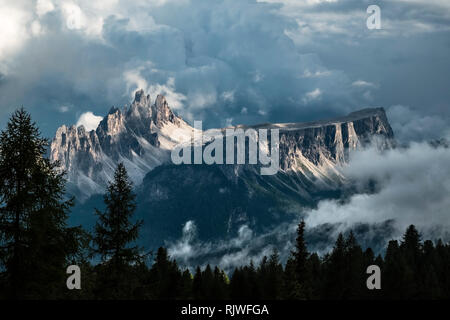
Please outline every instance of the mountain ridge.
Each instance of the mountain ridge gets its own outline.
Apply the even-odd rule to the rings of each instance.
[[[103,192],[118,162],[124,162],[133,182],[137,185],[141,184],[146,174],[158,166],[170,163],[170,152],[178,143],[189,141],[195,129],[172,111],[163,95],[158,95],[152,105],[150,95],[146,95],[143,90],[136,90],[134,99],[129,108],[111,108],[108,113],[100,122],[96,130],[88,131],[82,126],[60,126],[51,144],[50,159],[61,163],[61,168],[67,172],[69,191],[83,201],[92,195]],[[300,174],[312,181],[327,184],[337,179],[340,183],[345,179],[339,171],[338,167],[348,162],[350,151],[370,143],[374,136],[381,136],[383,148],[392,147],[394,136],[383,108],[367,108],[339,118],[309,122],[281,123],[269,123],[250,126],[239,125],[228,128],[279,129],[280,147],[280,170],[294,174]],[[233,170],[239,172],[238,166]],[[225,130],[225,128],[211,130]]]

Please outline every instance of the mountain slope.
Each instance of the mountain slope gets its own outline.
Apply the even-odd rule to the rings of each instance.
[[[151,104],[150,97],[141,90],[136,92],[134,100],[129,108],[119,109],[113,107],[100,123],[96,130],[87,132],[84,127],[63,126],[58,129],[51,145],[50,158],[54,161],[60,161],[62,168],[68,172],[69,191],[82,201],[94,194],[102,193],[118,162],[124,162],[134,183],[139,186],[146,173],[158,166],[170,163],[170,152],[178,142],[190,141],[194,129],[184,121],[173,113],[162,95],[158,95],[155,102]],[[233,128],[280,129],[280,170],[301,176],[312,182],[327,185],[346,180],[340,173],[338,167],[348,161],[348,155],[350,151],[363,146],[375,136],[382,137],[382,147],[389,147],[393,142],[393,133],[382,108],[361,110],[342,118],[306,123],[266,124],[254,126],[237,126]]]
[[[69,191],[75,194],[80,200],[84,200],[93,194],[102,193],[108,181],[112,179],[113,173],[118,162],[124,162],[134,183],[139,184],[146,173],[170,159],[170,150],[183,139],[183,135],[174,137],[171,133],[175,130],[186,133],[186,137],[190,136],[193,129],[185,122],[171,111],[163,95],[158,95],[154,104],[151,104],[150,97],[141,90],[136,92],[134,100],[130,107],[122,110],[113,107],[100,123],[96,130],[87,132],[83,126],[77,127],[69,127],[63,126],[58,129],[52,142],[50,156],[52,161],[60,161],[62,168],[68,172]]]
[[[233,128],[279,129],[280,170],[276,175],[261,176],[258,165],[173,165],[170,160],[170,152],[177,143],[190,141],[194,129],[171,111],[163,96],[158,96],[154,104],[150,104],[150,97],[138,90],[130,107],[122,110],[113,107],[95,131],[86,132],[83,127],[61,127],[52,143],[51,154],[53,160],[59,160],[68,172],[70,191],[77,196],[78,203],[71,221],[89,226],[94,224],[93,206],[101,207],[101,194],[119,160],[124,162],[135,184],[138,197],[137,217],[144,219],[145,223],[141,240],[145,246],[152,248],[181,236],[182,226],[188,221],[194,221],[198,228],[199,239],[208,241],[235,237],[243,225],[248,226],[255,232],[265,232],[299,215],[304,208],[313,206],[321,199],[342,196],[347,190],[347,181],[339,169],[348,162],[351,151],[360,148],[375,140],[381,148],[391,148],[394,144],[393,132],[382,108],[366,109],[336,119],[306,123],[264,124],[253,126],[237,126]]]

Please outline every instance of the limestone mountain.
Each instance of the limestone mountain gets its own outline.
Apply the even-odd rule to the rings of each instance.
[[[50,156],[52,161],[60,161],[62,169],[66,170],[68,174],[69,190],[83,200],[94,194],[103,192],[105,186],[111,179],[118,162],[124,162],[130,176],[135,184],[139,184],[146,173],[170,159],[170,150],[181,140],[180,135],[175,137],[172,133],[176,129],[186,132],[186,136],[190,136],[191,127],[184,121],[173,113],[169,107],[164,96],[158,95],[155,102],[151,104],[150,96],[144,94],[144,90],[140,90],[135,93],[134,100],[129,108],[120,109],[113,107],[98,125],[97,129],[89,132],[82,126],[74,126],[68,127],[64,125],[58,129],[51,145]]]
[[[336,119],[304,123],[270,123],[253,126],[240,125],[232,128],[279,129],[279,159],[280,169],[276,175],[261,176],[257,166],[247,164],[241,165],[190,165],[184,164],[176,165],[171,162],[170,153],[178,143],[191,141],[195,129],[188,124],[171,110],[164,96],[158,95],[153,104],[150,98],[141,90],[136,92],[134,100],[129,108],[112,108],[99,124],[96,130],[87,132],[84,127],[60,127],[52,142],[50,152],[52,160],[59,160],[68,174],[69,192],[77,197],[77,206],[74,210],[73,220],[91,226],[95,218],[91,209],[102,204],[101,196],[118,162],[124,163],[136,187],[138,203],[138,217],[145,221],[142,244],[153,248],[181,235],[182,226],[188,221],[194,221],[197,225],[199,238],[204,240],[219,239],[235,236],[244,225],[257,232],[265,232],[298,215],[303,209],[313,206],[321,199],[341,197],[347,191],[349,184],[341,169],[349,160],[352,150],[363,148],[369,143],[375,141],[381,149],[394,147],[394,136],[384,110],[380,108],[364,109]],[[208,131],[222,132],[226,129],[212,129]]]

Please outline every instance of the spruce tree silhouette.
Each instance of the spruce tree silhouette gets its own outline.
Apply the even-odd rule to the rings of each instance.
[[[142,263],[142,257],[139,247],[133,244],[138,238],[139,234],[139,230],[143,223],[141,220],[134,222],[132,220],[134,212],[136,208],[135,195],[132,190],[133,187],[123,163],[119,163],[114,174],[114,180],[110,183],[104,196],[104,202],[106,205],[105,211],[101,212],[96,209],[96,214],[98,218],[95,228],[94,242],[96,254],[100,255],[102,261],[99,278],[99,294],[103,295],[108,298],[129,298],[131,295],[130,279],[126,277],[131,271],[133,265]]]
[[[298,284],[300,298],[305,299],[310,298],[312,294],[311,285],[311,280],[307,264],[308,263],[309,255],[307,248],[305,237],[305,223],[303,219],[299,224],[297,229],[297,233],[295,249],[292,253],[294,259],[295,267],[295,279]]]
[[[51,163],[45,155],[48,141],[41,137],[39,130],[27,112],[22,107],[12,115],[5,130],[0,133],[0,253],[4,283],[6,297],[18,299],[41,299],[62,297],[67,290],[65,286],[65,273],[67,265],[77,256],[81,249],[80,239],[83,235],[82,228],[68,228],[66,222],[73,201],[65,199],[65,185],[64,172],[58,169],[58,163]]]

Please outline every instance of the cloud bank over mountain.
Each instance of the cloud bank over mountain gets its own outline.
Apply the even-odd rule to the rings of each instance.
[[[329,200],[320,201],[317,208],[300,212],[292,222],[283,224],[266,233],[257,234],[247,225],[242,225],[237,236],[231,239],[214,243],[197,241],[195,221],[188,221],[183,228],[183,235],[179,240],[169,243],[169,252],[182,263],[193,266],[202,257],[216,257],[212,261],[227,269],[231,269],[236,266],[248,264],[252,261],[256,263],[275,248],[279,251],[281,259],[285,261],[293,248],[297,224],[303,217],[306,223],[308,247],[313,252],[326,253],[331,249],[339,233],[347,233],[352,230],[363,247],[371,246],[379,254],[390,239],[400,239],[408,226],[414,224],[426,239],[449,241],[450,187],[450,148],[443,146],[433,146],[427,143],[413,143],[407,148],[389,150],[381,153],[375,147],[364,150],[353,152],[349,163],[342,171],[355,182],[360,191],[345,201]],[[370,192],[366,192],[369,181],[376,188]]]
[[[77,128],[79,126],[84,126],[87,131],[95,130],[100,122],[103,118],[101,116],[97,116],[93,114],[94,113],[88,111],[88,112],[83,113],[78,120],[76,124]]]
[[[375,187],[376,191],[372,193],[365,192],[352,196],[343,204],[336,201],[328,200],[320,202],[319,206],[308,214],[307,223],[312,228],[325,223],[338,224],[337,231],[344,231],[361,223],[374,224],[392,220],[396,231],[393,236],[399,236],[409,224],[414,224],[430,238],[435,239],[439,237],[449,238],[450,192],[450,148],[442,146],[436,147],[426,143],[413,143],[410,147],[403,149],[394,149],[381,153],[374,148],[354,153],[349,165],[344,171],[347,175],[361,186],[366,186],[370,181]]]

